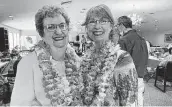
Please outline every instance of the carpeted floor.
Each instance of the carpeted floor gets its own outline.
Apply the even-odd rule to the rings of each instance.
[[[165,93],[161,91],[157,88],[154,86],[154,79],[150,79],[148,83],[145,83],[145,87],[144,100],[144,106],[172,106],[172,87],[168,86],[170,87],[167,87],[167,89],[166,93]],[[160,82],[159,85],[160,83],[162,87],[162,85]]]

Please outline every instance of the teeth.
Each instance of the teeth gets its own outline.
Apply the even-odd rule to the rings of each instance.
[[[94,35],[102,35],[104,33],[102,32],[93,32]]]
[[[63,37],[54,37],[56,38],[52,38],[57,41],[62,40],[65,38]]]

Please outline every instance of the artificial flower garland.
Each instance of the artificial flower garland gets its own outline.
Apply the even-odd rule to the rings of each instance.
[[[77,60],[76,55],[74,52],[74,50],[69,46],[68,45],[66,50],[65,57],[65,71],[66,75],[60,75],[60,71],[59,71],[56,69],[55,68],[56,64],[53,62],[52,57],[49,52],[50,52],[48,45],[46,45],[46,43],[42,41],[40,41],[36,47],[35,48],[35,49],[39,63],[40,70],[43,72],[43,76],[42,80],[45,93],[47,98],[50,99],[52,107],[53,106],[67,106],[71,105],[74,106],[78,105],[82,105],[81,102],[80,93],[79,93],[82,88],[81,78],[80,74],[77,69],[77,66],[76,66],[79,60]]]
[[[104,43],[100,49],[97,53],[95,47],[92,47],[85,55],[81,64],[80,70],[81,70],[83,74],[83,78],[84,88],[82,91],[82,93],[83,101],[84,105],[101,106],[103,106],[105,102],[106,92],[108,87],[111,87],[111,85],[113,81],[111,80],[113,75],[112,74],[113,71],[117,61],[117,51],[120,50],[120,47],[113,42],[112,41],[108,41]]]

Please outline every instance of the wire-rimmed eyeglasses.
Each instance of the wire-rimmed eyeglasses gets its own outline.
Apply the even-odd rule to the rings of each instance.
[[[60,24],[49,24],[45,26],[44,26],[48,31],[52,32],[56,30],[58,28],[62,31],[63,31],[67,30],[67,26],[66,23],[62,23]]]

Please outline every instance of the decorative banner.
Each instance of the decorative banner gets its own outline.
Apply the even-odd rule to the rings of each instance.
[[[143,18],[138,15],[139,14],[134,13],[127,16],[130,17],[132,21],[132,24],[135,26],[141,26],[141,24],[143,20]]]

